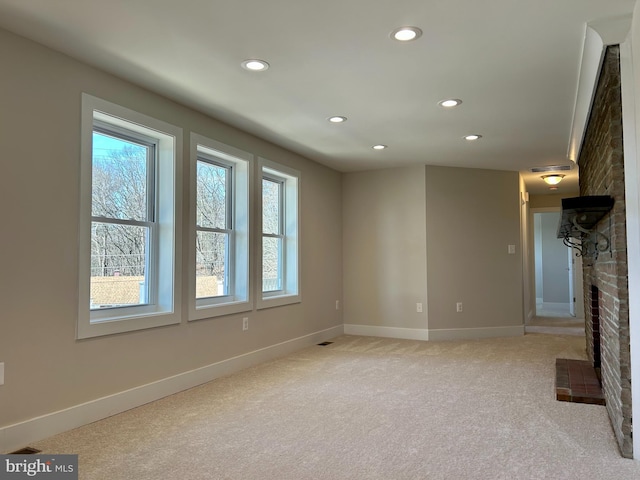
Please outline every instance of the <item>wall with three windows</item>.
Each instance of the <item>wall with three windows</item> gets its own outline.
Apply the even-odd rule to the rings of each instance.
[[[0,328],[0,362],[5,362],[5,385],[0,387],[0,428],[152,383],[289,341],[342,327],[342,310],[336,310],[336,300],[342,301],[342,198],[341,174],[215,120],[203,114],[20,37],[0,30],[0,55],[3,73],[0,77],[1,123],[0,190],[2,194],[2,237],[0,282],[2,317]],[[77,334],[77,321],[84,306],[89,306],[79,261],[86,241],[80,231],[81,208],[86,215],[90,198],[81,195],[83,93],[173,126],[182,134],[177,146],[176,195],[176,231],[171,248],[160,254],[170,268],[175,268],[175,309],[172,320],[165,326],[94,336]],[[216,278],[216,292],[234,292],[243,304],[240,309],[218,310],[215,300],[199,310],[192,298],[195,266],[193,193],[194,144],[204,159],[223,160],[215,165],[233,165],[232,157],[245,164],[250,193],[244,225],[236,225],[250,236],[235,243],[236,252],[247,246],[242,265],[226,281],[221,270],[207,275]],[[263,298],[260,245],[264,241],[278,247],[282,232],[270,230],[268,240],[261,238],[261,197],[257,199],[262,171],[285,184],[296,181],[300,197],[295,214],[299,215],[297,247],[297,292],[289,289],[286,277],[279,278],[277,258],[271,293]],[[201,223],[200,236],[224,237],[233,225],[215,221]],[[141,231],[147,228],[147,217],[124,220],[125,229]],[[93,221],[111,225],[121,221],[95,211]],[[282,262],[290,267],[293,257],[283,250]],[[249,330],[243,331],[242,318],[249,317]],[[251,286],[243,291],[239,284]],[[242,274],[249,282],[239,281]]]

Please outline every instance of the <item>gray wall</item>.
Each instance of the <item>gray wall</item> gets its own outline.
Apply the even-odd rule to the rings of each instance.
[[[540,217],[541,237],[541,252],[542,296],[543,302],[552,303],[564,303],[569,304],[569,290],[568,251],[562,240],[557,238],[557,229],[560,216],[560,212],[537,213]]]
[[[434,330],[443,329],[483,329],[495,327],[517,327],[523,325],[523,300],[522,257],[520,242],[520,207],[519,174],[515,172],[437,167],[427,167],[426,172],[428,289],[429,295],[429,328]],[[456,302],[463,302],[463,312],[456,313]],[[516,254],[508,254],[508,244],[516,246]]]
[[[561,209],[561,203],[563,198],[575,197],[579,196],[579,191],[576,187],[576,189],[564,191],[564,193],[560,194],[532,195],[530,197],[530,209],[547,208],[556,208]],[[560,188],[564,188],[563,186]]]
[[[342,324],[342,312],[335,309],[335,302],[342,299],[342,185],[341,174],[211,119],[204,115],[24,39],[0,30],[0,54],[2,73],[0,77],[0,183],[2,218],[2,245],[0,249],[2,310],[0,329],[0,362],[6,362],[5,385],[0,386],[0,427],[86,402],[272,345]],[[302,304],[250,312],[250,330],[242,332],[242,314],[81,341],[75,340],[78,299],[78,216],[80,136],[80,103],[82,91],[181,127],[184,135],[184,219],[188,219],[188,162],[189,131],[195,132],[301,170]],[[185,225],[182,238],[184,249],[183,262],[186,267],[189,232]],[[184,275],[182,292],[187,292],[187,279]],[[186,298],[182,315],[186,320]]]
[[[344,263],[344,296],[345,300],[344,319],[346,324],[399,328],[427,329],[426,245],[424,173],[425,166],[345,174],[343,179]],[[423,303],[423,313],[415,311],[418,302]]]
[[[543,269],[543,244],[542,237],[543,233],[542,222],[542,216],[538,212],[533,215],[535,254],[535,284],[536,300],[541,302],[543,301],[544,287],[543,278],[544,280]]]
[[[520,181],[518,173],[483,170],[426,166],[345,174],[344,179],[344,263],[345,325],[368,325],[373,335],[378,327],[428,330],[429,339],[439,339],[523,333],[523,261],[520,245]],[[425,311],[421,314],[416,312],[416,302],[424,302]],[[508,254],[508,244],[516,245],[516,254]],[[463,302],[463,312],[456,313],[456,302]]]

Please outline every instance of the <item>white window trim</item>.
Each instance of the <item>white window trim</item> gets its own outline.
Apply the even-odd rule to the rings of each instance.
[[[252,191],[249,187],[252,183],[252,174],[251,163],[254,155],[242,150],[192,132],[190,142],[190,213],[189,282],[189,321],[197,320],[248,311],[252,310],[252,282],[250,272],[250,236]],[[233,215],[235,242],[234,261],[229,267],[233,269],[231,276],[234,285],[230,285],[233,295],[196,300],[195,244],[196,240],[196,173],[199,152],[219,158],[222,162],[233,164],[234,168],[233,183],[234,208]]]
[[[258,230],[260,234],[258,245],[259,254],[257,264],[258,273],[256,282],[257,294],[257,300],[256,305],[257,309],[262,309],[298,303],[302,301],[300,285],[300,237],[301,225],[300,221],[301,173],[294,169],[261,157],[258,158],[258,165],[260,174],[257,183],[257,199],[259,215],[258,224]],[[283,283],[283,290],[275,292],[262,292],[262,184],[263,172],[276,177],[284,181],[284,227],[285,241]]]
[[[82,98],[81,129],[79,252],[79,290],[78,317],[76,335],[78,339],[88,338],[181,323],[181,238],[180,233],[182,205],[181,197],[182,173],[181,169],[182,129],[132,110],[83,93]],[[158,196],[157,220],[159,224],[158,282],[156,294],[157,301],[154,307],[90,310],[90,260],[92,193],[92,138],[94,119],[157,139],[158,171],[157,189],[164,193]]]

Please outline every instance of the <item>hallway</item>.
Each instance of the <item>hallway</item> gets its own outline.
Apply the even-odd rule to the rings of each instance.
[[[585,336],[584,319],[571,316],[567,307],[558,304],[542,303],[537,303],[536,308],[536,316],[525,324],[525,333],[542,333],[560,335],[568,335]]]

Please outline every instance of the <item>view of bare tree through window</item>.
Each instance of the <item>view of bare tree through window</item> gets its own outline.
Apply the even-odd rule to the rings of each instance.
[[[149,187],[149,158],[153,158],[153,146],[139,144],[129,140],[94,131],[93,136],[92,186],[91,263],[91,309],[148,303],[147,284],[148,268],[146,260],[150,238],[150,222],[154,221],[148,205]]]
[[[200,157],[197,163],[196,225],[196,298],[202,298],[229,295],[229,261],[232,227],[230,201],[231,195],[230,191],[232,168],[228,166],[216,163]]]
[[[155,158],[154,145],[96,126],[93,134],[91,253],[91,309],[147,304],[151,301],[149,295],[150,269],[149,260],[154,242],[154,176]],[[232,295],[230,275],[234,244],[232,191],[233,165],[203,153],[198,155],[196,171],[196,299],[202,299]],[[262,180],[263,222],[263,271],[262,286],[264,293],[283,289],[284,236],[283,180],[269,176]]]
[[[267,178],[263,178],[262,183],[262,215],[263,219],[262,278],[262,286],[263,292],[277,291],[282,289],[282,276],[283,246],[284,238],[283,233],[283,224],[282,193],[283,187],[282,182]]]

